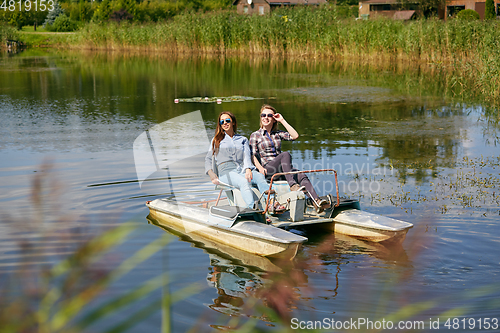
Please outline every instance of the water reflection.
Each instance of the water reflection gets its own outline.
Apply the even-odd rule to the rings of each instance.
[[[266,318],[263,314],[256,315],[252,309],[259,291],[264,288],[269,288],[273,283],[272,277],[283,274],[283,269],[268,258],[259,256],[224,245],[195,234],[186,234],[182,231],[162,225],[156,220],[150,216],[147,216],[148,223],[158,226],[164,230],[177,236],[183,241],[192,243],[195,247],[203,249],[209,256],[208,268],[209,272],[206,277],[206,281],[209,286],[215,288],[217,297],[213,299],[211,304],[206,304],[207,307],[217,312],[231,316],[235,315],[247,317],[258,317],[267,322]],[[285,267],[293,265],[290,261]]]
[[[295,158],[301,160],[336,159],[344,148],[381,148],[377,161],[378,165],[388,165],[389,161],[397,161],[396,169],[401,171],[402,179],[413,178],[420,182],[427,181],[434,176],[428,165],[418,165],[430,161],[439,166],[454,164],[468,137],[466,120],[467,108],[450,105],[448,97],[454,94],[447,85],[446,72],[434,69],[427,71],[401,65],[373,65],[327,62],[308,63],[297,61],[284,61],[280,63],[269,59],[210,58],[177,58],[124,54],[93,53],[85,54],[68,52],[33,56],[27,51],[15,58],[1,58],[0,73],[3,78],[0,83],[0,94],[5,96],[0,103],[0,111],[5,122],[0,133],[4,139],[1,146],[59,152],[79,149],[92,151],[130,147],[137,136],[153,125],[199,109],[209,133],[213,131],[217,114],[223,109],[237,114],[240,133],[247,136],[259,127],[258,111],[262,103],[270,103],[286,114],[286,119],[295,126],[301,136],[293,145],[289,143],[284,146],[284,150],[294,150]],[[243,95],[263,98],[263,100],[217,104],[195,103],[173,104],[173,99],[200,96],[226,96]],[[418,162],[409,167],[407,162]]]
[[[330,239],[326,240],[328,242],[334,242],[335,249],[338,256],[341,257],[344,255],[366,255],[380,260],[380,261],[390,265],[394,265],[405,266],[410,264],[409,257],[401,244],[392,244],[369,242],[345,235],[339,234],[333,234]],[[321,240],[320,242],[325,242],[325,240]],[[310,242],[314,244],[314,240]]]
[[[216,289],[218,297],[213,300],[213,304],[207,306],[214,310],[229,315],[239,314],[241,312],[245,298],[255,295],[259,288],[269,284],[272,282],[260,276],[255,272],[250,271],[248,267],[236,265],[230,260],[221,257],[209,252],[210,262],[209,272],[207,276],[208,285]]]
[[[363,190],[351,191],[365,210],[415,223],[402,248],[386,248],[337,235],[307,234],[310,239],[290,268],[275,262],[187,238],[209,253],[219,257],[219,265],[210,265],[203,251],[186,251],[173,260],[173,272],[194,276],[207,286],[207,266],[215,280],[208,296],[180,306],[180,312],[187,315],[176,322],[193,322],[200,315],[196,310],[218,303],[240,313],[253,296],[244,295],[244,284],[271,308],[282,309],[284,314],[301,311],[308,317],[334,313],[346,316],[359,313],[359,307],[374,319],[396,311],[404,304],[428,300],[442,294],[459,294],[466,285],[487,285],[500,274],[496,250],[499,244],[498,147],[498,119],[490,119],[486,108],[456,104],[451,80],[445,69],[387,63],[358,64],[324,61],[292,61],[280,59],[194,58],[171,58],[160,55],[145,55],[68,52],[46,53],[42,50],[28,50],[16,56],[0,55],[0,155],[0,211],[21,214],[34,211],[29,199],[32,175],[41,171],[38,166],[44,155],[54,155],[58,179],[69,188],[57,207],[66,211],[78,210],[82,216],[78,223],[95,226],[146,215],[144,201],[171,194],[170,179],[182,194],[194,200],[200,200],[201,184],[206,183],[202,197],[213,193],[213,187],[193,159],[185,162],[178,170],[161,170],[149,177],[141,190],[136,181],[132,149],[134,140],[147,129],[164,121],[200,109],[209,136],[213,133],[218,112],[230,110],[238,117],[240,133],[247,136],[259,127],[258,111],[262,103],[270,103],[284,113],[301,135],[298,140],[282,148],[291,152],[298,167],[304,169],[317,163],[342,168],[341,181],[369,178],[382,184],[376,197]],[[264,100],[217,104],[173,103],[174,97],[250,95]],[[481,305],[468,313],[475,317],[498,310],[498,305]],[[425,242],[415,241],[420,257],[414,255],[412,240],[419,225],[425,229]],[[188,258],[200,272],[182,271],[183,258]],[[146,237],[125,244],[130,251],[151,240]],[[126,287],[132,288],[148,273],[138,270],[137,277],[126,282]],[[430,316],[461,304],[443,302]],[[4,257],[15,266],[22,258],[6,253]],[[374,307],[385,291],[387,307]],[[37,237],[34,233],[26,230],[20,238]],[[231,278],[237,283],[237,287],[226,287]],[[423,220],[426,214],[433,214],[432,222]],[[385,168],[389,172],[380,174],[374,172]],[[106,219],[93,217],[106,213]],[[496,288],[491,296],[499,296]]]
[[[326,299],[333,301],[340,292],[343,284],[351,278],[348,267],[365,261],[369,258],[376,258],[372,268],[386,266],[391,272],[393,267],[411,267],[411,262],[401,245],[385,245],[367,242],[343,235],[302,230],[310,239],[294,261],[277,261],[255,255],[226,246],[197,235],[189,234],[161,225],[153,217],[147,216],[148,222],[176,235],[183,241],[192,243],[195,247],[203,249],[208,255],[209,259],[208,273],[206,277],[207,284],[216,290],[216,297],[211,299],[211,303],[204,304],[209,308],[219,313],[229,316],[240,316],[246,318],[257,318],[264,322],[269,322],[268,312],[264,308],[255,309],[257,303],[276,312],[280,318],[286,320],[296,311],[311,305],[308,296],[312,291],[326,283],[330,295]],[[322,282],[310,278],[311,274],[321,272],[325,273]]]

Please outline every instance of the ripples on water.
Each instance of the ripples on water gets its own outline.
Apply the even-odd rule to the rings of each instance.
[[[362,316],[377,320],[407,305],[434,299],[437,304],[416,317],[427,319],[467,303],[469,316],[495,316],[499,307],[491,302],[498,293],[498,287],[483,295],[475,288],[497,282],[500,271],[497,252],[500,242],[498,223],[498,149],[493,143],[499,132],[484,122],[480,108],[467,107],[441,100],[441,87],[436,88],[437,96],[412,94],[393,83],[382,85],[381,80],[343,72],[347,80],[339,80],[336,66],[323,65],[313,68],[279,66],[272,71],[257,70],[246,62],[174,61],[143,58],[119,59],[71,57],[64,59],[53,57],[3,59],[0,110],[2,125],[0,131],[0,209],[3,215],[0,271],[15,272],[23,262],[35,272],[38,267],[58,261],[86,239],[104,228],[131,220],[141,226],[127,242],[114,251],[115,258],[124,258],[167,231],[180,237],[111,287],[103,299],[132,288],[148,278],[167,271],[172,274],[171,293],[194,282],[203,287],[201,292],[177,303],[170,309],[174,331],[185,331],[198,324],[201,330],[226,328],[231,317],[258,318],[258,327],[267,328],[274,324],[258,306],[272,301],[261,293],[278,280],[287,286],[291,303],[284,306],[287,313],[302,320],[343,319]],[[147,224],[145,201],[174,194],[186,198],[209,199],[217,196],[207,176],[202,175],[203,155],[182,161],[175,168],[155,172],[139,186],[132,149],[134,140],[147,129],[168,119],[200,109],[209,135],[213,133],[216,115],[223,110],[231,110],[237,115],[241,133],[247,136],[258,127],[259,101],[204,105],[173,104],[174,97],[233,95],[257,96],[276,106],[302,136],[296,143],[285,145],[299,167],[337,165],[344,194],[360,198],[362,209],[415,223],[403,246],[395,248],[365,242],[339,235],[326,235],[299,230],[310,238],[291,266],[242,253]],[[34,210],[31,193],[34,176],[42,174],[44,182],[41,210]],[[139,328],[157,330],[163,320],[159,309]],[[357,191],[353,186],[364,181],[380,184],[379,192]],[[126,308],[107,321],[101,329],[126,318],[134,311]],[[29,239],[35,246],[26,252],[19,246]],[[146,300],[161,298],[160,290]],[[48,71],[31,71],[30,67],[52,69]],[[489,164],[483,164],[482,156],[491,158]],[[24,61],[24,69],[11,70]],[[464,157],[469,157],[474,164],[462,162]],[[41,167],[42,161],[48,161],[50,168]],[[321,174],[312,180],[325,180]],[[390,74],[384,79],[393,82]]]

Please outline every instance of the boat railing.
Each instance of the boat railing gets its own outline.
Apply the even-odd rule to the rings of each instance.
[[[336,195],[336,199],[337,203],[336,203],[335,207],[339,207],[340,203],[339,191],[337,174],[336,170],[332,169],[317,169],[315,170],[304,170],[285,172],[277,173],[272,176],[270,182],[269,192],[271,192],[273,183],[275,177],[285,175],[291,175],[303,173],[307,173],[328,172],[333,172],[335,177]],[[264,211],[263,214],[266,214],[268,210],[269,206],[270,199],[271,195],[268,195],[266,203],[266,206]]]

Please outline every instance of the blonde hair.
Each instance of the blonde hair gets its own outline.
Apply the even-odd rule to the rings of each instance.
[[[278,113],[277,112],[275,108],[270,105],[266,104],[263,104],[260,110],[260,115],[266,109],[273,111],[274,114]],[[279,124],[273,117],[272,119],[274,122],[272,127],[271,132],[276,131],[278,128],[278,124]],[[263,128],[262,122],[262,118],[261,116],[260,123],[260,128]]]

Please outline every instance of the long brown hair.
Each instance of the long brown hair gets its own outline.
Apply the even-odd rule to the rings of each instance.
[[[266,104],[265,104],[261,106],[260,113],[261,115],[263,110],[268,109],[274,112],[275,115],[277,112],[275,108],[270,105]],[[278,127],[278,123],[273,117],[272,119],[274,122],[272,127],[271,132],[276,131]],[[261,129],[263,127],[262,122],[262,117],[260,120],[260,125]]]
[[[236,133],[237,129],[237,124],[236,117],[231,112],[227,111],[224,111],[219,114],[217,121],[217,126],[215,131],[215,135],[212,144],[213,155],[214,154],[218,153],[220,142],[224,139],[225,135],[225,133],[220,122],[221,116],[223,115],[227,115],[231,118],[231,122],[234,133]]]

